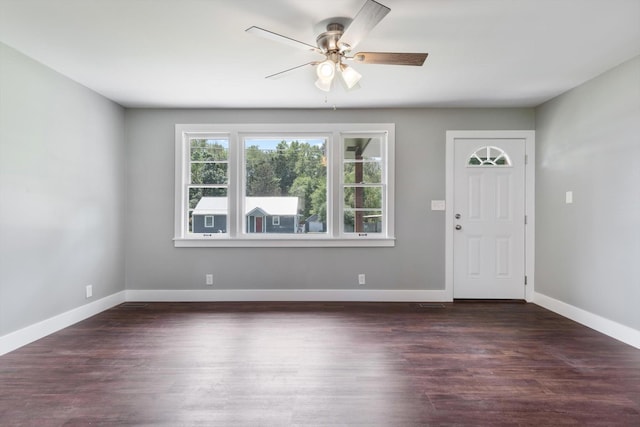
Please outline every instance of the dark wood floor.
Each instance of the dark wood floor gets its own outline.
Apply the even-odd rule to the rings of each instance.
[[[397,304],[363,303],[126,303],[8,354],[0,358],[0,426],[144,425],[149,426],[364,426],[519,425],[542,426],[586,425],[603,426],[640,426],[640,351],[531,304],[501,303]]]

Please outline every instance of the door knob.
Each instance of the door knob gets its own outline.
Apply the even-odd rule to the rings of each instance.
[[[455,228],[457,230],[461,230],[462,228],[462,226],[460,225],[456,225]]]

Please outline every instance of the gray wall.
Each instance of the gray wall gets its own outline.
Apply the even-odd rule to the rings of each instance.
[[[125,191],[124,124],[123,108],[0,43],[0,336],[124,289],[124,195]],[[91,300],[84,299],[86,284],[93,284],[94,296]]]
[[[83,294],[86,284],[94,284],[94,300],[127,289],[203,289],[204,273],[214,272],[217,289],[444,289],[444,213],[430,211],[429,200],[445,198],[445,130],[482,129],[537,129],[536,240],[536,291],[640,330],[640,189],[640,58],[636,58],[535,109],[254,110],[127,110],[0,43],[0,336],[88,303]],[[396,122],[396,248],[251,248],[174,248],[172,242],[174,191],[174,124],[179,123],[235,123]],[[357,286],[356,273],[367,273],[367,286]],[[565,191],[574,191],[574,204],[564,204]]]
[[[536,108],[537,169],[536,178],[536,291],[640,331],[640,184],[640,56]],[[565,191],[573,191],[574,204],[565,204]]]
[[[445,199],[445,131],[455,129],[534,129],[534,109],[472,109],[308,110],[157,110],[135,109],[126,111],[127,131],[127,262],[126,271],[127,289],[203,289],[205,273],[214,272],[217,289],[416,289],[437,290],[444,289],[445,276],[445,245],[444,212],[430,210],[430,199]],[[174,124],[179,123],[245,123],[392,122],[396,124],[396,248],[174,248],[172,243],[174,214]],[[357,273],[367,273],[367,286],[357,286]]]

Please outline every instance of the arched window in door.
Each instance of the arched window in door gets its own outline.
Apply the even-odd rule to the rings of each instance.
[[[469,158],[467,164],[468,167],[483,167],[492,166],[511,167],[512,165],[510,158],[504,150],[494,146],[485,146],[477,149]]]

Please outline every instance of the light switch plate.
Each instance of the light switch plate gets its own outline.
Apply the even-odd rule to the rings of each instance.
[[[446,207],[445,200],[431,200],[431,210],[434,211],[444,211]]]
[[[572,204],[573,202],[573,192],[571,191],[567,191],[565,196],[565,200],[566,204]]]

